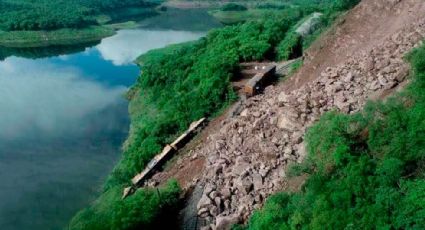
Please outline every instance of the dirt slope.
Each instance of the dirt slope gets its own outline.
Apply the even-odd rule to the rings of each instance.
[[[403,56],[414,47],[418,45],[425,36],[425,2],[417,0],[363,0],[358,6],[346,15],[327,33],[308,50],[304,65],[295,76],[277,86],[268,87],[263,95],[250,98],[242,103],[242,111],[239,115],[223,119],[217,129],[211,129],[208,137],[188,154],[182,156],[168,172],[179,173],[179,169],[186,174],[180,178],[185,188],[197,183],[205,188],[197,205],[198,213],[208,224],[205,229],[227,229],[231,223],[246,221],[253,210],[260,207],[269,195],[279,190],[300,186],[286,179],[285,170],[290,162],[301,162],[305,156],[304,136],[306,129],[314,123],[325,112],[335,109],[345,113],[357,112],[363,107],[367,100],[380,98],[402,87],[408,80],[409,67],[403,60]],[[156,178],[165,178],[173,176],[166,172],[158,174]]]
[[[306,82],[315,78],[328,66],[334,66],[341,63],[354,54],[363,51],[367,52],[398,31],[409,25],[420,20],[425,12],[425,5],[423,1],[411,0],[378,0],[374,1],[368,0],[363,0],[357,7],[352,10],[344,17],[337,21],[336,25],[324,36],[318,41],[313,44],[306,54],[306,61],[304,66],[295,77],[285,84],[285,90],[296,89]]]

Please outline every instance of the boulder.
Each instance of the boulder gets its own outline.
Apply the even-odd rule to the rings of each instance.
[[[199,201],[197,205],[197,209],[199,210],[203,210],[202,209],[212,205],[212,202],[210,198],[204,193]]]
[[[263,188],[263,180],[262,176],[258,173],[253,173],[255,174],[252,174],[254,189],[255,190],[259,190]]]
[[[202,208],[198,210],[198,216],[199,216],[203,217],[208,216],[209,211],[208,208]]]
[[[379,82],[377,81],[379,80],[376,80],[372,82],[369,88],[369,89],[374,91],[380,89],[381,86]]]
[[[289,95],[284,92],[281,92],[278,96],[278,102],[281,103],[288,103],[289,101]]]
[[[249,169],[249,164],[245,162],[241,162],[237,163],[237,164],[233,166],[232,173],[233,175],[238,176],[242,175],[245,171]]]
[[[244,109],[240,114],[240,116],[245,117],[249,116],[248,115],[248,109]]]
[[[217,230],[230,230],[234,224],[240,223],[239,222],[239,217],[236,215],[232,215],[228,216],[217,216],[216,219],[216,226],[215,226]]]
[[[278,119],[278,123],[277,124],[278,128],[290,131],[293,131],[297,129],[297,127],[296,123],[285,115],[280,115]]]
[[[235,182],[235,184],[239,191],[243,193],[243,194],[247,194],[252,190],[253,186],[253,184],[250,178],[248,177],[244,177],[246,178],[238,178]]]

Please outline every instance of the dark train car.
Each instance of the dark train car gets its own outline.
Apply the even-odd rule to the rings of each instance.
[[[271,65],[269,66],[263,66],[259,73],[255,74],[254,77],[249,80],[245,85],[244,89],[244,93],[248,96],[253,96],[257,94],[263,90],[265,86],[266,86],[270,84],[277,79],[276,78],[275,72],[276,74],[276,67],[275,65]]]

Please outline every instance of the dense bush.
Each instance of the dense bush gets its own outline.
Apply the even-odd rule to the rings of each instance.
[[[278,44],[277,49],[278,59],[281,60],[287,60],[301,56],[302,56],[302,49],[303,51],[302,42],[302,37],[294,31],[291,31],[291,32],[287,34],[283,40]]]
[[[0,28],[3,30],[29,30],[50,29],[68,27],[74,27],[81,26],[84,24],[88,24],[93,23],[92,19],[87,18],[89,13],[89,9],[70,2],[65,4],[63,1],[49,1],[51,2],[42,1],[30,4],[24,4],[26,1],[17,1],[14,4],[8,3],[7,7],[0,9]]]
[[[267,3],[258,3],[256,7],[256,8],[261,9],[283,9],[288,8],[288,5],[284,4],[278,4],[266,2]]]
[[[403,93],[385,102],[369,103],[363,112],[353,115],[343,115],[332,112],[326,115],[313,127],[309,130],[306,138],[308,145],[309,156],[306,165],[311,174],[301,192],[292,194],[280,193],[270,198],[263,209],[255,213],[249,223],[248,229],[425,229],[425,83],[425,46],[413,52],[410,58],[414,71],[415,78],[411,86]]]
[[[244,11],[248,9],[244,6],[239,4],[233,3],[230,3],[223,5],[221,8],[222,11]]]
[[[69,230],[100,230],[111,229],[115,230],[128,229],[166,229],[174,224],[173,217],[177,218],[176,213],[178,206],[180,189],[176,181],[171,181],[166,188],[158,189],[145,189],[139,190],[134,194],[125,199],[121,199],[122,189],[118,187],[109,190],[102,195],[92,206],[81,211],[73,218],[69,225]]]

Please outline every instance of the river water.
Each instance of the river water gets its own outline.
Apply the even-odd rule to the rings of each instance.
[[[128,30],[120,30],[115,36],[104,39],[98,43],[86,44],[70,47],[51,47],[36,49],[16,49],[0,48],[0,118],[0,230],[34,230],[65,229],[67,223],[76,212],[94,200],[99,193],[103,182],[120,156],[120,148],[128,133],[129,121],[127,109],[128,103],[123,96],[126,91],[135,81],[139,73],[139,68],[132,63],[137,56],[150,50],[170,44],[193,40],[205,35],[207,30],[220,25],[203,11],[197,10],[184,11],[170,10],[165,13],[140,22],[140,28]]]

